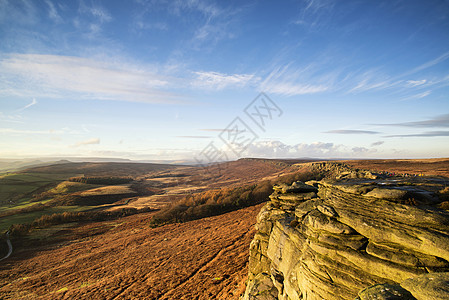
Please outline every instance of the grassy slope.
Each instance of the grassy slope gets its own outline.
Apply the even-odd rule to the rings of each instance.
[[[28,208],[37,204],[46,204],[52,200],[55,196],[97,189],[103,186],[64,181],[60,181],[76,175],[72,173],[60,174],[32,173],[23,173],[21,174],[8,174],[0,178],[0,213],[12,213],[22,209]],[[29,223],[43,215],[56,213],[69,212],[76,212],[89,210],[96,207],[90,206],[58,206],[54,207],[47,207],[40,210],[29,212],[22,212],[12,215],[0,218],[0,232],[6,231],[13,224]],[[33,194],[38,193],[45,190],[49,195],[40,201],[33,201]]]
[[[17,173],[0,176],[0,212],[12,207],[16,208],[20,208],[21,205],[29,204],[33,193],[38,192],[38,190],[53,186],[66,179],[72,176],[74,174],[50,174],[42,173],[38,174],[30,173]]]
[[[172,165],[154,164],[126,163],[62,163],[54,165],[34,167],[19,172],[1,175],[0,178],[0,214],[12,214],[14,215],[3,216],[0,220],[0,232],[4,232],[13,224],[18,224],[29,223],[43,215],[66,212],[74,212],[90,210],[99,206],[84,205],[72,206],[60,206],[52,204],[52,207],[37,207],[36,204],[47,204],[56,197],[63,195],[68,195],[74,193],[85,193],[85,196],[94,195],[114,195],[118,194],[122,195],[134,193],[128,185],[110,186],[97,185],[66,181],[68,178],[81,175],[92,176],[139,176],[154,171],[172,170],[178,167]],[[37,200],[36,195],[42,195]],[[22,211],[26,209],[34,211]]]
[[[62,239],[66,238],[71,243],[61,243],[56,246],[31,249],[17,252],[9,259],[8,264],[0,269],[0,296],[7,298],[34,294],[42,295],[43,299],[74,298],[111,298],[115,297],[132,298],[184,299],[209,299],[213,298],[230,299],[237,299],[242,290],[245,275],[249,244],[254,234],[251,230],[261,206],[247,208],[224,215],[178,224],[171,224],[156,228],[150,228],[151,213],[133,216],[116,220],[116,225],[109,222],[99,222],[73,227],[63,233],[55,233],[54,237]],[[241,177],[240,170],[249,170],[246,166],[239,169],[227,169],[231,171],[220,176],[232,183],[237,174]],[[66,225],[38,232],[45,236],[50,235],[49,230],[67,229]],[[445,165],[429,165],[428,172],[441,168],[447,170]],[[392,166],[385,162],[381,169],[392,171]],[[228,175],[232,172],[236,173],[235,177]],[[414,170],[423,166],[412,166]]]

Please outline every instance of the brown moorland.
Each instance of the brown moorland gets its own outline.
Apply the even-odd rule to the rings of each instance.
[[[154,212],[138,214],[110,221],[60,225],[41,232],[42,240],[21,240],[13,241],[15,248],[12,256],[0,264],[0,298],[5,299],[161,299],[238,299],[243,292],[246,278],[249,246],[254,234],[253,226],[261,205],[257,205],[220,215],[183,223],[170,224],[155,228],[150,227],[151,218]],[[298,169],[289,162],[278,164],[274,161],[268,162],[275,167],[268,173],[266,161],[263,165],[259,159],[251,166],[251,160],[243,160],[239,162],[230,162],[226,172],[215,174],[209,182],[221,182],[220,186],[227,186],[249,182],[255,182],[263,178],[273,178]],[[449,175],[448,165],[449,159],[438,160],[384,160],[344,161],[356,168],[402,173],[433,175]]]
[[[248,249],[254,234],[253,226],[261,204],[214,217],[178,224],[171,224],[156,228],[149,228],[150,213],[128,217],[112,222],[93,223],[58,231],[57,238],[40,245],[16,251],[13,256],[0,266],[0,298],[5,299],[196,299],[237,299],[244,290]]]
[[[449,177],[449,158],[440,158],[436,159],[408,159],[368,160],[357,160],[341,161],[353,167],[363,169],[375,171],[386,171],[399,174],[404,173],[414,174],[418,175],[421,174],[431,176],[440,176]]]

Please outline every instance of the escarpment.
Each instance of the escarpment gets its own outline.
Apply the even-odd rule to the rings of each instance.
[[[250,246],[249,277],[244,299],[362,299],[449,299],[449,212],[438,208],[441,201],[438,195],[449,183],[446,179],[422,177],[405,178],[401,177],[381,178],[369,174],[368,178],[359,178],[365,176],[353,176],[349,179],[313,181],[306,184],[299,182],[288,185],[274,186],[274,192],[258,216],[256,227],[257,232]]]

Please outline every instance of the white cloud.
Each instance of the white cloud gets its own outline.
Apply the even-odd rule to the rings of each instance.
[[[314,85],[306,84],[308,85],[289,83],[278,82],[272,83],[263,86],[263,91],[271,93],[289,96],[311,94],[327,91],[328,87],[321,85]]]
[[[93,138],[86,140],[82,141],[70,146],[71,147],[77,147],[89,145],[100,144],[100,139],[98,138]]]
[[[426,83],[428,81],[424,79],[422,80],[409,80],[406,82],[408,86],[414,87],[422,85]]]
[[[0,61],[0,67],[4,75],[0,80],[0,95],[29,97],[35,95],[39,97],[60,98],[75,98],[109,100],[120,100],[136,102],[161,103],[170,103],[177,102],[177,96],[162,89],[168,84],[168,78],[149,68],[138,67],[124,63],[107,63],[87,58],[52,55],[28,54],[11,54]]]
[[[401,101],[403,101],[415,99],[420,99],[428,96],[432,93],[430,92],[432,91],[428,90],[426,91],[425,91],[421,93],[406,97],[402,98]]]
[[[144,21],[138,20],[137,19],[134,23],[135,28],[139,30],[150,30],[154,29],[162,31],[167,31],[169,27],[168,26],[166,23],[161,22],[149,23]]]
[[[35,134],[44,135],[46,134],[51,135],[65,134],[74,135],[78,135],[83,133],[78,130],[76,130],[68,128],[55,129],[41,130],[24,129],[8,128],[0,128],[0,133],[14,135],[37,135]],[[0,112],[0,117],[2,117],[2,115]],[[19,123],[24,123],[22,122],[16,122]]]
[[[378,142],[373,142],[371,145],[371,147],[374,147],[379,146],[385,143],[384,141],[376,141]]]
[[[375,151],[375,149],[369,149],[362,147],[352,147],[352,148],[339,144],[319,142],[309,143],[311,144],[301,143],[294,145],[288,145],[278,141],[259,141],[250,145],[245,152],[245,156],[252,157],[288,158],[312,157],[315,158],[340,158],[364,155]]]
[[[298,19],[293,22],[294,24],[303,25],[307,25],[311,27],[320,27],[327,23],[330,19],[335,3],[334,1],[328,0],[307,0],[303,1],[304,5],[305,5],[301,11],[300,16],[299,14]]]
[[[330,130],[323,133],[340,134],[376,134],[381,133],[376,131],[360,130]]]
[[[24,123],[24,119],[22,115],[18,114],[8,115],[1,112],[0,113],[0,120],[2,121],[14,123]]]
[[[416,121],[400,123],[384,124],[377,124],[375,125],[396,126],[411,127],[432,128],[448,128],[449,126],[449,114],[443,114],[427,120],[421,121]]]
[[[103,23],[109,22],[112,21],[112,17],[108,11],[104,8],[99,6],[92,6],[90,7],[86,5],[81,0],[80,5],[80,12],[91,16],[95,18],[98,22]]]
[[[305,73],[313,67],[308,66],[299,70],[293,70],[290,64],[287,65],[273,69],[260,84],[260,90],[265,92],[289,96],[309,94],[317,93],[326,91],[331,87],[319,83],[321,78],[315,79],[310,79],[310,75]]]
[[[45,2],[48,6],[49,10],[48,11],[48,15],[53,21],[57,23],[61,23],[62,21],[62,19],[58,12],[56,7],[55,6],[50,0],[46,0]]]
[[[409,71],[402,75],[403,76],[410,75],[426,69],[434,66],[443,62],[449,58],[449,51],[444,53],[438,57],[419,66]]]
[[[365,147],[353,147],[352,150],[355,154],[362,154],[369,153],[371,150]]]
[[[196,87],[219,90],[230,87],[234,88],[236,87],[240,88],[252,83],[261,80],[252,74],[234,74],[230,75],[216,72],[193,72],[197,76],[192,85]]]
[[[18,111],[22,111],[29,108],[30,107],[36,104],[37,104],[37,102],[35,98],[33,98],[31,103],[30,103],[19,109],[18,110]]]
[[[349,89],[348,93],[353,93],[364,92],[372,90],[379,90],[391,88],[398,85],[403,81],[397,80],[391,77],[376,69],[372,69],[364,72],[360,74],[356,74],[355,76],[350,76],[349,79],[352,82],[356,82],[355,86]]]
[[[5,134],[15,134],[13,135],[20,134],[47,134],[58,133],[62,133],[61,131],[55,132],[57,131],[43,130],[27,130],[8,128],[0,128],[0,133]]]
[[[195,19],[195,23],[191,23],[193,36],[190,41],[192,48],[198,48],[201,46],[211,47],[221,40],[226,39],[233,38],[237,30],[234,25],[239,21],[239,14],[242,10],[242,8],[235,8],[235,6],[229,5],[225,8],[226,2],[215,2],[195,0],[179,0],[177,1],[169,1],[168,4],[169,12],[177,16],[184,17],[187,15],[191,15]],[[154,1],[149,4],[151,6],[159,1]],[[200,49],[204,51],[204,47]]]

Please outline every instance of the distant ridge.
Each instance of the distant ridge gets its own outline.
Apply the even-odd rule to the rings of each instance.
[[[179,166],[168,164],[140,163],[128,162],[69,162],[67,163],[61,163],[50,165],[33,167],[22,170],[21,173],[25,173],[29,172],[34,173],[71,174],[75,173],[79,174],[83,174],[86,176],[120,176],[139,175],[154,171],[158,171],[180,167]]]

